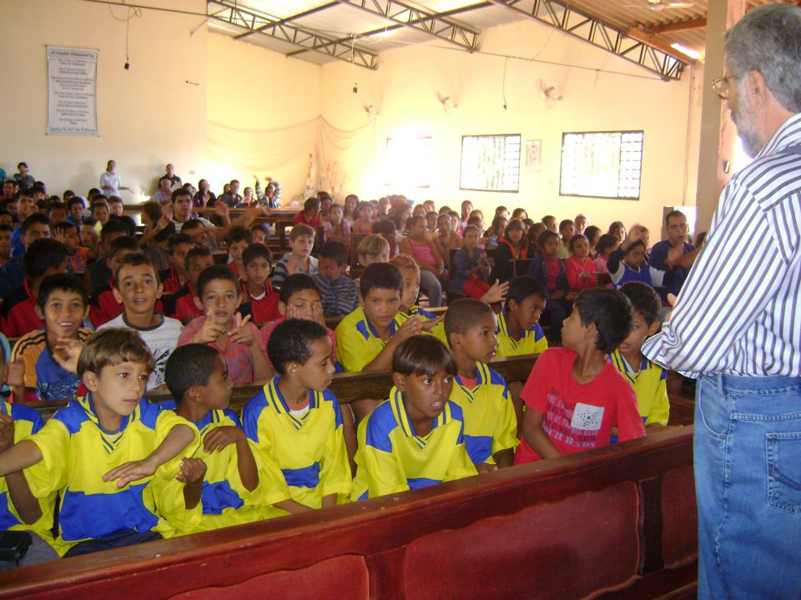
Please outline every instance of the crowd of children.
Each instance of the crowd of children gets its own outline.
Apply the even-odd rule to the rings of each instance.
[[[687,271],[695,249],[681,237],[656,261],[648,256],[648,230],[613,223],[606,235],[584,215],[558,223],[551,215],[534,224],[523,209],[498,208],[486,232],[483,214],[464,201],[458,212],[429,202],[413,205],[401,196],[365,202],[350,194],[341,205],[324,192],[306,201],[289,235],[289,252],[276,260],[266,242],[269,232],[249,213],[232,221],[225,200],[215,204],[214,222],[200,217],[191,192],[182,186],[143,207],[144,231],[138,231],[116,201],[93,189],[88,206],[71,192],[47,201],[43,185],[34,181],[24,188],[5,182],[0,241],[7,238],[0,276],[0,327],[7,350],[0,352],[0,381],[8,392],[0,410],[0,491],[7,500],[1,508],[3,530],[28,536],[30,547],[21,565],[373,498],[639,437],[668,425],[666,371],[642,357],[641,345],[659,329],[666,294]],[[391,371],[392,391],[341,406],[329,387],[336,372]],[[526,382],[507,382],[492,366],[493,358],[540,354]],[[265,383],[239,414],[228,407],[233,384]],[[46,424],[28,404],[69,399]],[[150,403],[143,395],[150,390],[168,390],[175,402]],[[58,496],[59,528],[52,529]],[[684,215],[669,213],[668,227]],[[427,309],[420,306],[421,290],[427,297]],[[447,300],[447,311],[431,311]],[[339,319],[333,332],[326,318]]]

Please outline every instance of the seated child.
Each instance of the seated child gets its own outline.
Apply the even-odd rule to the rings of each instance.
[[[358,263],[365,267],[375,263],[385,263],[389,261],[390,253],[390,245],[383,236],[376,234],[372,234],[363,238],[359,243],[357,249]]]
[[[395,266],[387,263],[374,263],[365,268],[360,281],[361,306],[342,319],[336,329],[337,357],[345,372],[384,370],[390,367],[395,349],[406,338],[422,332],[422,319],[418,315],[407,317],[399,312],[403,287],[402,275]],[[377,405],[374,400],[361,400],[351,404],[358,421]]]
[[[54,355],[66,360],[67,356],[60,346],[71,339],[83,343],[92,332],[81,326],[88,313],[88,298],[82,282],[73,276],[65,274],[55,274],[44,278],[38,290],[36,312],[45,324],[44,328],[37,329],[20,338],[11,355],[11,363],[21,360],[24,367],[24,385],[13,391],[18,400],[28,402],[42,400],[71,399],[75,397],[78,388],[79,380],[77,376],[61,367]]]
[[[565,261],[565,270],[569,288],[573,292],[577,293],[585,289],[591,289],[596,287],[595,263],[589,257],[589,242],[584,236],[580,234],[573,235],[569,242],[569,249],[571,254]]]
[[[667,370],[647,359],[640,351],[646,338],[656,333],[660,326],[659,318],[662,306],[661,299],[653,288],[642,283],[632,281],[623,285],[620,290],[630,301],[633,307],[632,329],[630,333],[610,356],[613,363],[634,389],[637,397],[639,411],[648,434],[664,428],[668,423],[670,406],[666,389]]]
[[[399,313],[408,316],[420,315],[422,322],[422,330],[431,333],[445,343],[446,339],[442,316],[438,317],[433,313],[421,308],[417,303],[420,290],[420,270],[416,262],[410,255],[402,253],[395,255],[389,263],[395,265],[401,273],[404,286]]]
[[[347,246],[338,241],[328,241],[322,247],[319,254],[318,273],[312,276],[319,290],[322,301],[323,313],[326,317],[347,315],[359,306],[357,282],[346,275],[349,262],[349,252]]]
[[[242,281],[243,294],[246,300],[243,312],[251,314],[253,323],[259,326],[276,319],[280,316],[278,309],[279,296],[272,286],[269,280],[272,261],[272,252],[262,244],[255,243],[248,246],[242,254],[242,261],[244,265],[244,277]]]
[[[243,408],[243,423],[248,439],[257,447],[261,465],[274,461],[280,469],[294,506],[278,503],[275,508],[297,512],[304,509],[325,508],[337,504],[338,497],[346,498],[351,491],[352,481],[343,431],[343,419],[338,400],[328,388],[335,370],[331,357],[331,344],[325,328],[317,323],[303,319],[290,319],[278,325],[268,344],[268,355],[278,374]]]
[[[94,219],[86,219],[80,226],[79,234],[80,238],[81,246],[88,250],[88,257],[93,260],[94,260],[98,257],[101,250],[98,233],[95,228],[96,222]]]
[[[494,258],[494,265],[489,278],[489,282],[502,281],[510,281],[514,275],[514,261],[520,259],[528,259],[528,245],[525,226],[520,219],[512,219],[506,227],[502,237],[498,240],[498,246]]]
[[[318,264],[316,258],[310,256],[314,244],[315,230],[310,225],[295,225],[290,233],[290,247],[292,251],[284,255],[275,267],[272,277],[272,286],[279,291],[284,279],[289,275],[296,273],[302,273],[313,275],[317,273]]]
[[[49,204],[47,211],[47,214],[51,231],[53,230],[56,224],[66,221],[67,217],[67,205],[60,201],[54,201]]]
[[[54,225],[53,232],[53,238],[62,243],[67,251],[67,266],[69,273],[77,275],[82,275],[86,272],[89,250],[80,246],[80,238],[78,230],[73,224],[67,221],[63,221]]]
[[[59,535],[53,545],[60,556],[73,556],[101,550],[127,546],[172,535],[172,529],[157,513],[147,480],[150,476],[172,478],[178,472],[179,454],[187,448],[190,453],[197,442],[197,432],[189,423],[143,398],[146,381],[154,360],[145,345],[133,331],[110,329],[91,336],[83,347],[77,362],[77,373],[88,392],[57,411],[41,430],[0,454],[0,477],[26,469],[26,478],[35,497],[42,499],[56,492],[60,493]]]
[[[174,234],[169,240],[168,249],[170,256],[171,268],[160,273],[159,274],[163,286],[164,292],[169,293],[177,292],[189,279],[186,270],[186,257],[193,245],[191,238],[186,234]]]
[[[479,473],[513,465],[514,450],[519,444],[517,433],[517,419],[511,397],[504,378],[486,364],[496,355],[497,343],[494,333],[496,328],[496,318],[491,308],[479,300],[464,298],[455,301],[447,310],[445,318],[445,328],[450,347],[458,369],[449,399],[463,409],[465,423],[464,436],[467,452]]]
[[[522,439],[515,456],[515,465],[610,445],[611,430],[616,427],[621,441],[643,437],[644,430],[633,389],[606,357],[628,336],[631,325],[631,305],[627,298],[617,290],[584,290],[576,299],[571,315],[562,326],[562,348],[552,348],[540,355],[521,394],[527,408],[523,416]]]
[[[9,259],[11,255],[11,235],[13,231],[13,228],[11,224],[4,223],[0,223],[0,265]]]
[[[124,224],[116,220],[112,220],[105,224],[102,228],[100,235],[100,242],[96,250],[95,261],[88,265],[85,276],[87,291],[93,291],[102,286],[108,283],[113,276],[113,272],[109,266],[107,260],[108,255],[115,240],[121,237],[129,237],[127,229]]]
[[[95,288],[90,298],[90,311],[89,318],[92,325],[96,328],[122,314],[124,307],[114,294],[114,274],[126,256],[141,253],[141,249],[133,238],[125,236],[115,239],[111,246],[106,260],[111,274],[109,281]]]
[[[123,257],[115,271],[113,294],[115,299],[124,306],[124,311],[117,317],[101,325],[98,329],[112,328],[123,328],[135,330],[146,344],[154,357],[154,365],[147,384],[148,391],[157,388],[165,383],[164,375],[167,360],[175,348],[182,329],[180,321],[165,316],[157,311],[157,304],[162,293],[162,285],[158,278],[157,271],[148,256],[132,253]]]
[[[573,221],[569,219],[564,219],[559,224],[559,235],[561,237],[557,254],[560,259],[565,260],[570,256],[570,241],[575,233],[575,227]]]
[[[344,210],[342,206],[334,203],[330,208],[328,220],[323,223],[325,241],[336,240],[348,245],[351,238],[351,226],[349,222],[344,219]]]
[[[315,322],[325,328],[328,333],[332,347],[332,361],[338,368],[338,372],[342,371],[341,367],[336,362],[336,337],[334,332],[326,326],[322,305],[320,293],[313,278],[304,274],[295,274],[288,277],[285,281],[280,292],[275,293],[279,297],[278,309],[279,315],[277,319],[267,323],[261,330],[264,347],[268,347],[271,336],[278,325],[289,319],[301,319]]]
[[[357,219],[353,224],[352,229],[352,233],[360,235],[368,235],[372,234],[373,216],[373,209],[370,203],[362,201],[357,208]]]
[[[193,423],[200,432],[201,443],[193,456],[183,459],[182,478],[163,482],[156,492],[159,512],[176,530],[179,535],[215,529],[263,519],[261,504],[271,504],[289,499],[289,493],[278,470],[265,465],[263,473],[272,475],[271,479],[260,486],[260,475],[253,451],[236,413],[229,408],[232,384],[228,376],[225,361],[215,349],[203,344],[189,344],[176,349],[167,361],[165,376],[167,385],[177,404],[176,414]]]
[[[67,206],[69,214],[66,219],[78,228],[82,226],[85,215],[85,200],[79,196],[72,196],[67,202]]]
[[[442,281],[447,275],[444,271],[444,261],[437,247],[428,235],[424,217],[414,216],[408,220],[408,226],[411,234],[400,242],[400,251],[414,257],[421,270],[421,286],[428,296],[430,307],[440,307],[442,303]]]
[[[548,343],[539,322],[540,316],[547,306],[548,296],[543,286],[535,278],[528,276],[523,276],[512,279],[506,298],[504,309],[498,318],[498,327],[495,333],[498,341],[497,357],[506,357],[533,354],[540,354],[548,349]]]
[[[12,237],[12,259],[6,260],[0,269],[0,297],[5,297],[23,284],[25,277],[25,272],[23,260],[23,256],[29,247],[37,240],[50,237],[49,225],[46,216],[36,213],[26,218],[23,222],[12,234],[19,232],[18,242],[22,247],[22,252],[13,255],[13,234]]]
[[[398,240],[402,237],[398,233],[394,221],[388,219],[381,220],[373,224],[373,234],[381,236],[387,242],[389,250],[388,255],[390,258],[398,253]],[[358,255],[358,248],[357,250],[357,257]]]
[[[234,226],[229,229],[225,237],[229,258],[228,265],[241,280],[245,274],[245,266],[243,262],[243,253],[246,248],[253,243],[253,234],[247,227],[241,226]]]
[[[567,283],[566,270],[563,261],[558,258],[559,236],[548,228],[539,235],[538,243],[541,253],[532,260],[529,267],[528,275],[533,277],[545,287],[548,294],[548,303],[545,313],[552,330],[559,330],[563,321],[570,313],[571,302],[575,297],[575,293],[571,292]]]
[[[0,331],[9,338],[18,338],[45,325],[36,310],[39,287],[44,279],[49,275],[67,272],[66,262],[67,258],[66,248],[61,243],[49,238],[44,238],[31,243],[23,257],[23,265],[26,276],[21,287],[13,291],[4,298],[0,307]]]
[[[593,261],[595,266],[595,271],[598,273],[607,273],[608,271],[607,264],[610,254],[617,249],[619,243],[616,237],[609,234],[602,234],[599,238],[595,247],[596,255]]]
[[[319,199],[315,197],[307,199],[304,203],[304,207],[303,211],[297,214],[294,220],[294,226],[302,224],[306,225],[312,228],[314,231],[322,225],[320,214],[320,208],[321,204]]]
[[[269,228],[266,223],[255,223],[250,225],[250,229],[253,235],[253,243],[266,244],[270,237],[271,233]]]
[[[668,287],[671,283],[670,271],[662,271],[645,263],[646,249],[645,241],[641,238],[642,226],[633,226],[628,236],[609,256],[607,266],[613,285],[618,289],[624,284],[630,281],[638,281],[653,287]]]
[[[203,316],[195,318],[185,326],[178,340],[178,347],[190,343],[206,343],[218,350],[226,360],[229,377],[235,384],[267,379],[273,374],[266,357],[264,345],[258,328],[250,322],[250,316],[244,318],[237,312],[241,301],[241,291],[238,278],[226,265],[215,265],[204,270],[198,279],[196,303],[197,307],[203,311]]]
[[[455,271],[451,283],[451,291],[457,294],[464,294],[477,299],[481,297],[490,287],[487,281],[489,276],[490,268],[486,253],[483,249],[478,248],[479,238],[479,228],[469,224],[463,231],[463,247],[456,251],[454,255],[453,267]]]
[[[187,252],[185,260],[185,269],[189,279],[185,285],[170,296],[169,301],[165,301],[165,312],[171,317],[178,320],[185,325],[194,318],[202,316],[202,312],[195,303],[197,284],[200,273],[207,268],[214,265],[214,260],[209,249],[204,247],[193,247]]]
[[[442,342],[432,337],[416,335],[408,338],[396,348],[392,362],[392,376],[394,385],[387,400],[378,406],[358,427],[357,469],[351,499],[358,500],[378,497],[468,477],[477,473],[466,449],[463,411],[459,405],[449,400],[457,367],[454,357]]]
[[[56,497],[56,492],[37,500],[32,494],[26,476],[27,471],[13,473],[0,478],[0,495],[5,499],[0,506],[0,534],[10,531],[19,532],[13,535],[30,535],[32,543],[18,566],[27,566],[57,559],[58,556],[51,546],[53,539],[51,531],[54,523],[53,519]],[[0,455],[31,435],[36,433],[45,425],[37,410],[20,403],[21,398],[12,394],[8,401],[0,399]],[[22,386],[22,373],[17,364],[6,364],[6,353],[0,349],[0,385],[7,383],[13,388]],[[0,560],[0,571],[10,569],[17,565],[16,562]]]

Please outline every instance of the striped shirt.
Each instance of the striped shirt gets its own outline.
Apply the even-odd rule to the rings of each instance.
[[[331,281],[329,277],[318,274],[312,276],[320,292],[323,308],[324,316],[346,316],[355,310],[359,305],[359,293],[358,286],[354,280],[344,275],[340,275],[336,280]]]
[[[693,377],[703,374],[722,373],[750,376],[801,376],[801,184],[801,114],[796,114],[782,125],[750,164],[733,176],[723,192],[704,246],[679,296],[671,317],[661,333],[646,341],[642,351],[650,360]]]

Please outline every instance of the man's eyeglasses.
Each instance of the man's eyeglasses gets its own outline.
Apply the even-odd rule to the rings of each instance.
[[[719,99],[723,100],[727,100],[729,97],[730,89],[730,85],[731,75],[728,75],[721,78],[717,78],[712,81],[712,88],[715,93]]]

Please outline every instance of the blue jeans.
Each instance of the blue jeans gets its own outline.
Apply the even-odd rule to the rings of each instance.
[[[699,569],[698,598],[711,600],[770,599],[784,600],[801,598],[801,378],[716,375],[699,378],[696,395],[694,450],[696,492],[699,518]]]

